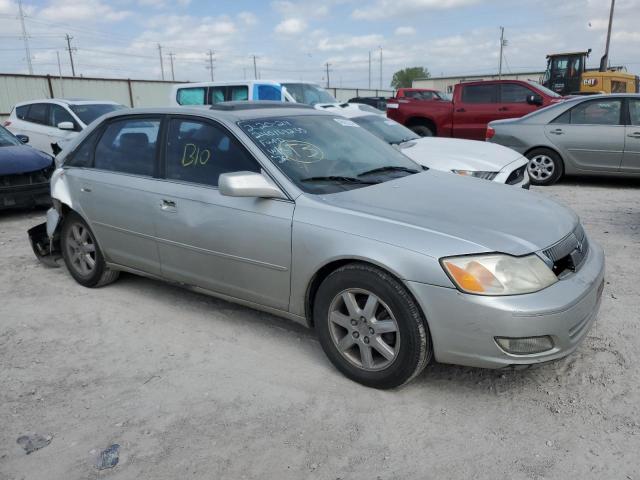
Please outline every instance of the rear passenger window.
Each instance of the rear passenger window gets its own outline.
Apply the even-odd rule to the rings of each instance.
[[[574,107],[571,111],[571,124],[594,125],[620,125],[621,101],[620,99],[607,100],[603,99],[587,101]]]
[[[98,169],[140,175],[152,176],[154,174],[157,142],[160,123],[160,119],[141,119],[137,118],[116,121],[109,124],[105,130],[96,147],[94,165]]]
[[[462,101],[465,103],[497,103],[497,86],[495,83],[490,85],[474,85],[464,86],[462,90]]]
[[[29,105],[24,105],[22,106],[16,107],[16,114],[17,118],[22,120],[26,120],[27,115],[29,107]]]
[[[244,101],[248,100],[248,86],[229,86],[230,94],[229,99],[233,101]]]
[[[178,119],[172,119],[169,124],[166,154],[166,178],[176,180],[186,181],[213,186],[217,186],[219,175],[223,173],[242,171],[260,172],[259,165],[236,139],[223,127],[196,120]]]
[[[210,94],[211,100],[209,103],[213,104],[226,101],[225,100],[225,93],[226,87],[212,87],[211,90]]]
[[[640,126],[640,100],[629,99],[629,109],[631,125]]]
[[[281,90],[277,87],[273,85],[258,85],[255,87],[257,90],[257,98],[254,98],[254,100],[265,100],[280,101],[282,98]],[[255,95],[255,89],[254,92]]]
[[[527,96],[534,94],[534,92],[527,88],[521,85],[517,84],[500,84],[501,98],[501,103],[527,103]]]
[[[44,103],[35,103],[30,105],[26,118],[26,120],[31,122],[45,125],[48,124],[48,104]]]
[[[177,103],[180,105],[205,105],[205,99],[206,87],[194,87],[192,88],[183,88],[178,90],[177,95]]]

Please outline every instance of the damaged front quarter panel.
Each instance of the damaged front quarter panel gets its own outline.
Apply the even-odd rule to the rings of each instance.
[[[51,194],[54,206],[47,211],[46,218],[46,222],[38,225],[28,230],[29,239],[35,255],[42,263],[50,267],[58,267],[61,256],[59,233],[62,215],[61,206],[63,203],[71,207],[71,201],[63,168],[58,168],[54,172],[51,178]]]

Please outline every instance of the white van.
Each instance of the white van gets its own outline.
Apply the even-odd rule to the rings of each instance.
[[[188,83],[174,85],[170,95],[170,104],[174,106],[197,105],[207,105],[227,101],[266,100],[296,102],[313,105],[338,102],[335,98],[317,84],[309,82],[291,81],[256,80],[246,81]]]

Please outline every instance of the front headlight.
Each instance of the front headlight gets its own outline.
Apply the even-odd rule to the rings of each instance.
[[[441,264],[456,286],[463,292],[484,295],[510,295],[530,293],[541,290],[555,283],[557,278],[550,268],[535,254],[522,257],[515,257],[503,254],[483,254],[470,256],[450,257],[441,259]]]
[[[489,180],[493,180],[497,176],[498,172],[483,171],[461,170],[450,170],[454,173],[464,176],[470,176],[484,179]]]

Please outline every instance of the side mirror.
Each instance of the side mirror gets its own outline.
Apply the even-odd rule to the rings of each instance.
[[[75,128],[74,123],[69,121],[65,121],[57,124],[57,128],[63,130],[74,130]]]
[[[535,94],[531,94],[526,97],[526,100],[527,104],[541,106],[543,103],[543,99],[541,95]]]
[[[261,174],[253,172],[243,171],[239,172],[225,173],[219,176],[218,188],[221,194],[226,196],[239,197],[279,198],[286,198],[280,189]]]
[[[29,137],[26,135],[21,134],[17,134],[16,137],[21,143],[26,144],[29,142]]]

